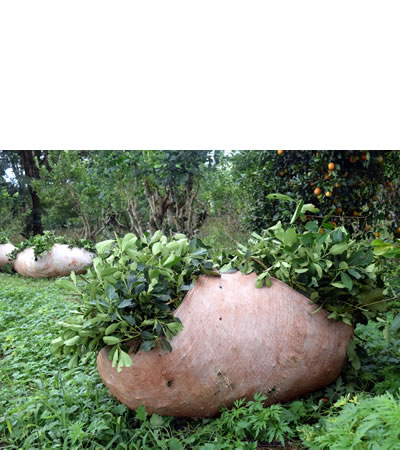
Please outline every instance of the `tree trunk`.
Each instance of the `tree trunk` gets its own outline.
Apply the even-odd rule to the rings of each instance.
[[[42,211],[40,207],[40,201],[39,197],[36,192],[30,185],[29,190],[32,201],[31,224],[32,235],[43,234],[43,227],[41,218],[42,214]]]
[[[40,205],[40,199],[35,189],[33,188],[31,183],[32,179],[40,179],[40,173],[39,166],[47,164],[47,151],[43,152],[39,150],[20,150],[18,153],[21,159],[22,166],[24,170],[29,192],[32,202],[32,210],[30,220],[26,225],[26,234],[29,235],[43,234],[43,227],[41,218],[42,216],[42,211]],[[37,157],[38,166],[35,161]]]

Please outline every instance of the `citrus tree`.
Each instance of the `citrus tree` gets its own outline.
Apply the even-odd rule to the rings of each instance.
[[[336,225],[344,223],[351,228],[353,233],[357,231],[380,234],[380,227],[386,220],[392,232],[396,233],[400,232],[400,212],[398,195],[399,183],[400,151],[289,151],[279,150],[277,151],[242,151],[234,153],[232,160],[239,181],[243,189],[252,194],[253,201],[248,210],[247,219],[251,227],[259,230],[279,220],[288,222],[290,214],[285,205],[266,197],[270,192],[280,192],[316,205],[320,210],[319,215],[323,217],[331,213],[331,221]]]

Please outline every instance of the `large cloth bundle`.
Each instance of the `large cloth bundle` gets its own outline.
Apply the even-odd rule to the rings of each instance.
[[[33,248],[28,248],[18,254],[14,264],[14,269],[21,275],[27,277],[41,278],[46,277],[60,277],[69,275],[73,271],[78,274],[86,272],[86,268],[92,265],[93,255],[89,252],[83,249],[75,247],[70,248],[66,245],[54,244],[50,252],[46,252],[35,261]]]
[[[8,254],[12,252],[15,248],[12,244],[8,243],[6,244],[1,244],[0,247],[0,268],[4,266],[10,262],[10,261],[7,256]]]
[[[182,320],[185,329],[171,340],[173,351],[169,353],[156,349],[131,355],[133,362],[131,368],[124,367],[119,374],[108,358],[109,347],[105,347],[98,355],[97,363],[100,376],[113,395],[133,410],[143,403],[149,413],[196,418],[214,416],[223,405],[230,407],[239,398],[251,399],[257,391],[265,393],[268,397],[267,404],[287,401],[327,385],[336,379],[345,363],[347,345],[353,334],[353,328],[343,323],[330,320],[324,310],[311,314],[317,308],[308,299],[279,280],[272,279],[272,287],[255,288],[256,274],[244,275],[238,272],[232,274],[222,274],[221,278],[201,276],[174,314]]]

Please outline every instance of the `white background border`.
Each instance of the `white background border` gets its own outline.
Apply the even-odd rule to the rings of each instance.
[[[203,1],[179,0],[110,1],[96,0],[12,0],[0,2],[0,149],[271,149],[352,149],[400,149],[399,2],[393,1],[311,0]]]

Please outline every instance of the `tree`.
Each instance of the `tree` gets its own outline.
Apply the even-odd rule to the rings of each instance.
[[[399,181],[400,152],[338,151],[240,151],[233,155],[232,162],[243,189],[251,193],[253,200],[247,214],[247,220],[251,227],[260,230],[280,220],[287,221],[291,215],[283,203],[265,198],[268,194],[276,192],[292,196],[296,199],[302,198],[306,203],[314,203],[320,210],[319,216],[325,216],[333,211],[331,219],[334,223],[345,222],[353,227],[353,231],[373,231],[376,226],[390,216],[394,220],[393,230],[400,220],[399,211],[392,202],[388,201],[398,185]]]
[[[60,152],[49,152],[48,166],[42,166],[40,170],[40,178],[36,180],[35,187],[46,209],[46,221],[54,227],[59,228],[73,224],[77,227],[82,229],[82,238],[95,240],[105,229],[108,223],[111,212],[107,200],[102,194],[104,182],[92,168],[92,162],[96,157],[96,152],[62,151]]]
[[[144,192],[150,208],[150,230],[160,229],[166,232],[182,232],[192,237],[207,215],[207,207],[203,205],[196,205],[196,200],[199,193],[201,179],[205,171],[212,163],[212,156],[210,151],[164,151],[160,152],[143,152],[145,167],[143,175]]]
[[[212,154],[208,151],[121,151],[117,152],[99,152],[98,158],[96,162],[97,169],[102,171],[107,186],[113,185],[118,187],[118,194],[114,192],[114,205],[120,204],[120,208],[114,208],[117,220],[121,223],[126,214],[130,230],[139,235],[148,228],[152,232],[159,229],[166,233],[179,232],[192,236],[205,218],[207,211],[206,207],[197,201],[201,181],[206,170],[213,166]]]
[[[38,194],[32,182],[36,180],[40,179],[40,168],[48,165],[47,159],[48,155],[48,151],[36,150],[21,150],[17,151],[1,151],[0,155],[2,174],[4,178],[6,170],[11,168],[15,179],[7,183],[9,188],[17,187],[20,197],[27,201],[30,200],[30,213],[26,221],[24,233],[26,237],[32,235],[43,233],[42,216],[42,211]]]
[[[47,166],[47,160],[48,152],[39,150],[22,150],[17,152],[21,159],[21,163],[24,171],[24,175],[32,203],[31,220],[27,223],[26,234],[29,235],[43,234],[42,216],[42,212],[40,203],[40,199],[37,192],[32,183],[32,180],[40,179],[40,167]]]
[[[35,186],[43,203],[46,207],[46,222],[50,220],[59,227],[75,221],[76,225],[82,226],[84,238],[94,239],[107,230],[121,232],[131,231],[140,237],[147,229],[153,232],[158,228],[166,233],[182,232],[190,236],[195,233],[207,214],[207,206],[198,201],[200,184],[205,172],[213,169],[215,165],[210,151],[103,151],[81,152],[49,152],[48,165],[40,168],[40,178],[35,182]]]

